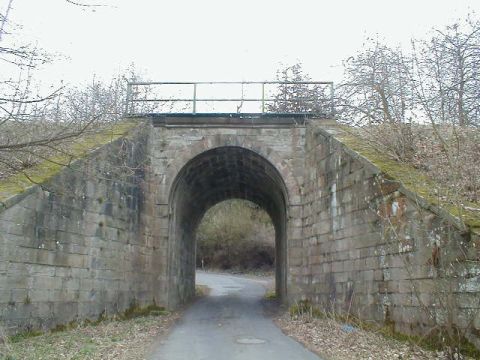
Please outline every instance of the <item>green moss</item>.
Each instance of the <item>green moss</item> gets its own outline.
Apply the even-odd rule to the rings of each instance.
[[[56,325],[52,330],[51,328],[51,331],[52,333],[61,332],[65,331],[69,329],[69,325],[61,324]]]
[[[22,332],[15,335],[11,336],[8,338],[9,342],[14,343],[16,343],[30,338],[39,336],[43,335],[43,332],[39,331],[36,331],[31,330],[23,332]]]
[[[162,316],[171,314],[163,307],[161,307],[154,304],[144,307],[140,307],[133,302],[131,306],[127,310],[120,314],[111,318],[122,321],[140,317],[151,316]],[[66,324],[59,324],[50,330],[50,333],[55,333],[62,332],[77,328],[82,325],[92,326],[96,326],[105,321],[110,320],[103,311],[96,320],[85,320],[81,322],[76,321],[72,321]],[[37,337],[45,334],[45,332],[34,330],[28,330],[8,337],[8,341],[12,343],[16,343],[33,337]]]
[[[388,178],[401,181],[407,187],[414,188],[416,191],[428,194],[428,186],[433,186],[433,183],[427,176],[411,166],[396,161],[379,152],[363,140],[351,134],[345,133],[335,137],[350,148],[366,158],[379,168],[382,172],[386,174]]]
[[[271,291],[266,292],[264,296],[266,300],[275,300],[277,299],[277,295],[275,291],[271,290]]]
[[[4,180],[0,181],[0,202],[4,201],[9,198],[15,195],[23,192],[35,184],[40,184],[44,183],[50,179],[66,166],[76,160],[84,157],[94,150],[127,134],[133,128],[138,125],[138,122],[126,121],[113,125],[111,128],[105,129],[98,133],[86,135],[76,140],[68,149],[69,155],[55,156],[46,161],[44,161],[21,173],[13,175]]]
[[[138,317],[147,316],[157,316],[168,315],[169,313],[164,307],[160,307],[154,304],[144,307],[140,307],[134,302],[124,313],[119,316],[119,319],[126,320]]]
[[[446,201],[442,201],[437,194],[447,194],[450,192],[441,186],[421,171],[408,164],[399,162],[378,151],[365,141],[345,129],[339,128],[340,133],[335,135],[337,139],[351,149],[363,156],[376,166],[385,174],[387,178],[401,182],[405,188],[419,195],[431,204],[438,206],[447,211],[454,216],[461,219],[471,230],[475,232],[480,231],[480,214],[475,211],[464,209],[460,209],[453,204]],[[479,206],[462,200],[463,205],[474,208]]]

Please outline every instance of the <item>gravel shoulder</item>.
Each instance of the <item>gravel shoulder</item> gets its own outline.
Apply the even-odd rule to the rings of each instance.
[[[80,325],[75,328],[64,331],[46,333],[42,335],[15,341],[0,342],[0,360],[53,360],[57,359],[82,360],[141,360],[145,359],[153,343],[166,335],[171,327],[179,317],[179,313],[174,312],[156,316],[150,315],[127,320],[111,320],[103,321],[97,325]]]
[[[281,328],[284,333],[301,343],[310,350],[321,356],[324,360],[377,360],[408,359],[423,360],[446,359],[447,357],[443,353],[425,350],[412,343],[403,342],[393,339],[385,337],[381,334],[347,326],[332,319],[326,319],[302,317],[293,318],[287,313],[276,314],[274,319],[275,323]]]

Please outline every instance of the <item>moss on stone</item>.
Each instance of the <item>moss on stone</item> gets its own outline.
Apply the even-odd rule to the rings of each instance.
[[[33,337],[37,337],[42,335],[45,333],[39,330],[26,330],[28,331],[21,332],[16,334],[9,337],[8,336],[8,341],[12,343],[16,343]]]
[[[387,178],[401,182],[405,188],[419,195],[428,202],[441,208],[447,211],[454,216],[462,219],[463,223],[469,227],[474,233],[480,233],[480,212],[461,208],[439,198],[438,194],[448,195],[449,191],[441,186],[423,172],[408,164],[397,161],[378,151],[372,146],[362,139],[343,127],[338,127],[338,131],[335,135],[335,138],[352,150],[364,157],[376,166]],[[477,208],[478,204],[462,201],[463,205],[468,207]]]
[[[126,320],[138,317],[147,316],[160,316],[167,315],[170,313],[163,307],[157,306],[156,304],[152,304],[145,307],[141,307],[134,303],[126,310],[117,317],[122,320]]]
[[[32,167],[20,173],[11,176],[6,179],[0,181],[0,202],[4,202],[7,199],[23,192],[34,185],[44,183],[57,174],[65,167],[77,160],[85,157],[94,150],[127,134],[133,128],[138,125],[138,122],[128,121],[124,121],[94,134],[90,134],[80,137],[72,144],[68,150],[68,154],[55,156]]]

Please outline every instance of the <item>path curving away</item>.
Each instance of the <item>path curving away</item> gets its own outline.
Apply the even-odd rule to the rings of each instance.
[[[196,302],[186,311],[184,316],[165,340],[154,348],[150,360],[266,360],[272,359],[279,360],[319,360],[319,357],[309,351],[298,343],[282,333],[264,313],[261,302],[265,291],[264,281],[238,276],[197,272],[196,282],[200,285],[207,285],[211,290],[210,294]]]

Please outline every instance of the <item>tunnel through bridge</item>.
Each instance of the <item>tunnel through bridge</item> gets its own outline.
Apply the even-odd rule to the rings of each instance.
[[[248,200],[255,203],[265,210],[270,216],[275,229],[276,267],[275,271],[276,293],[283,299],[286,295],[286,282],[287,200],[287,190],[281,174],[269,161],[254,151],[238,146],[223,146],[208,150],[194,157],[181,169],[174,182],[170,196],[171,212],[169,235],[169,265],[168,270],[170,282],[168,298],[169,305],[185,302],[194,295],[195,263],[195,232],[203,216],[208,209],[219,202],[234,198]]]

